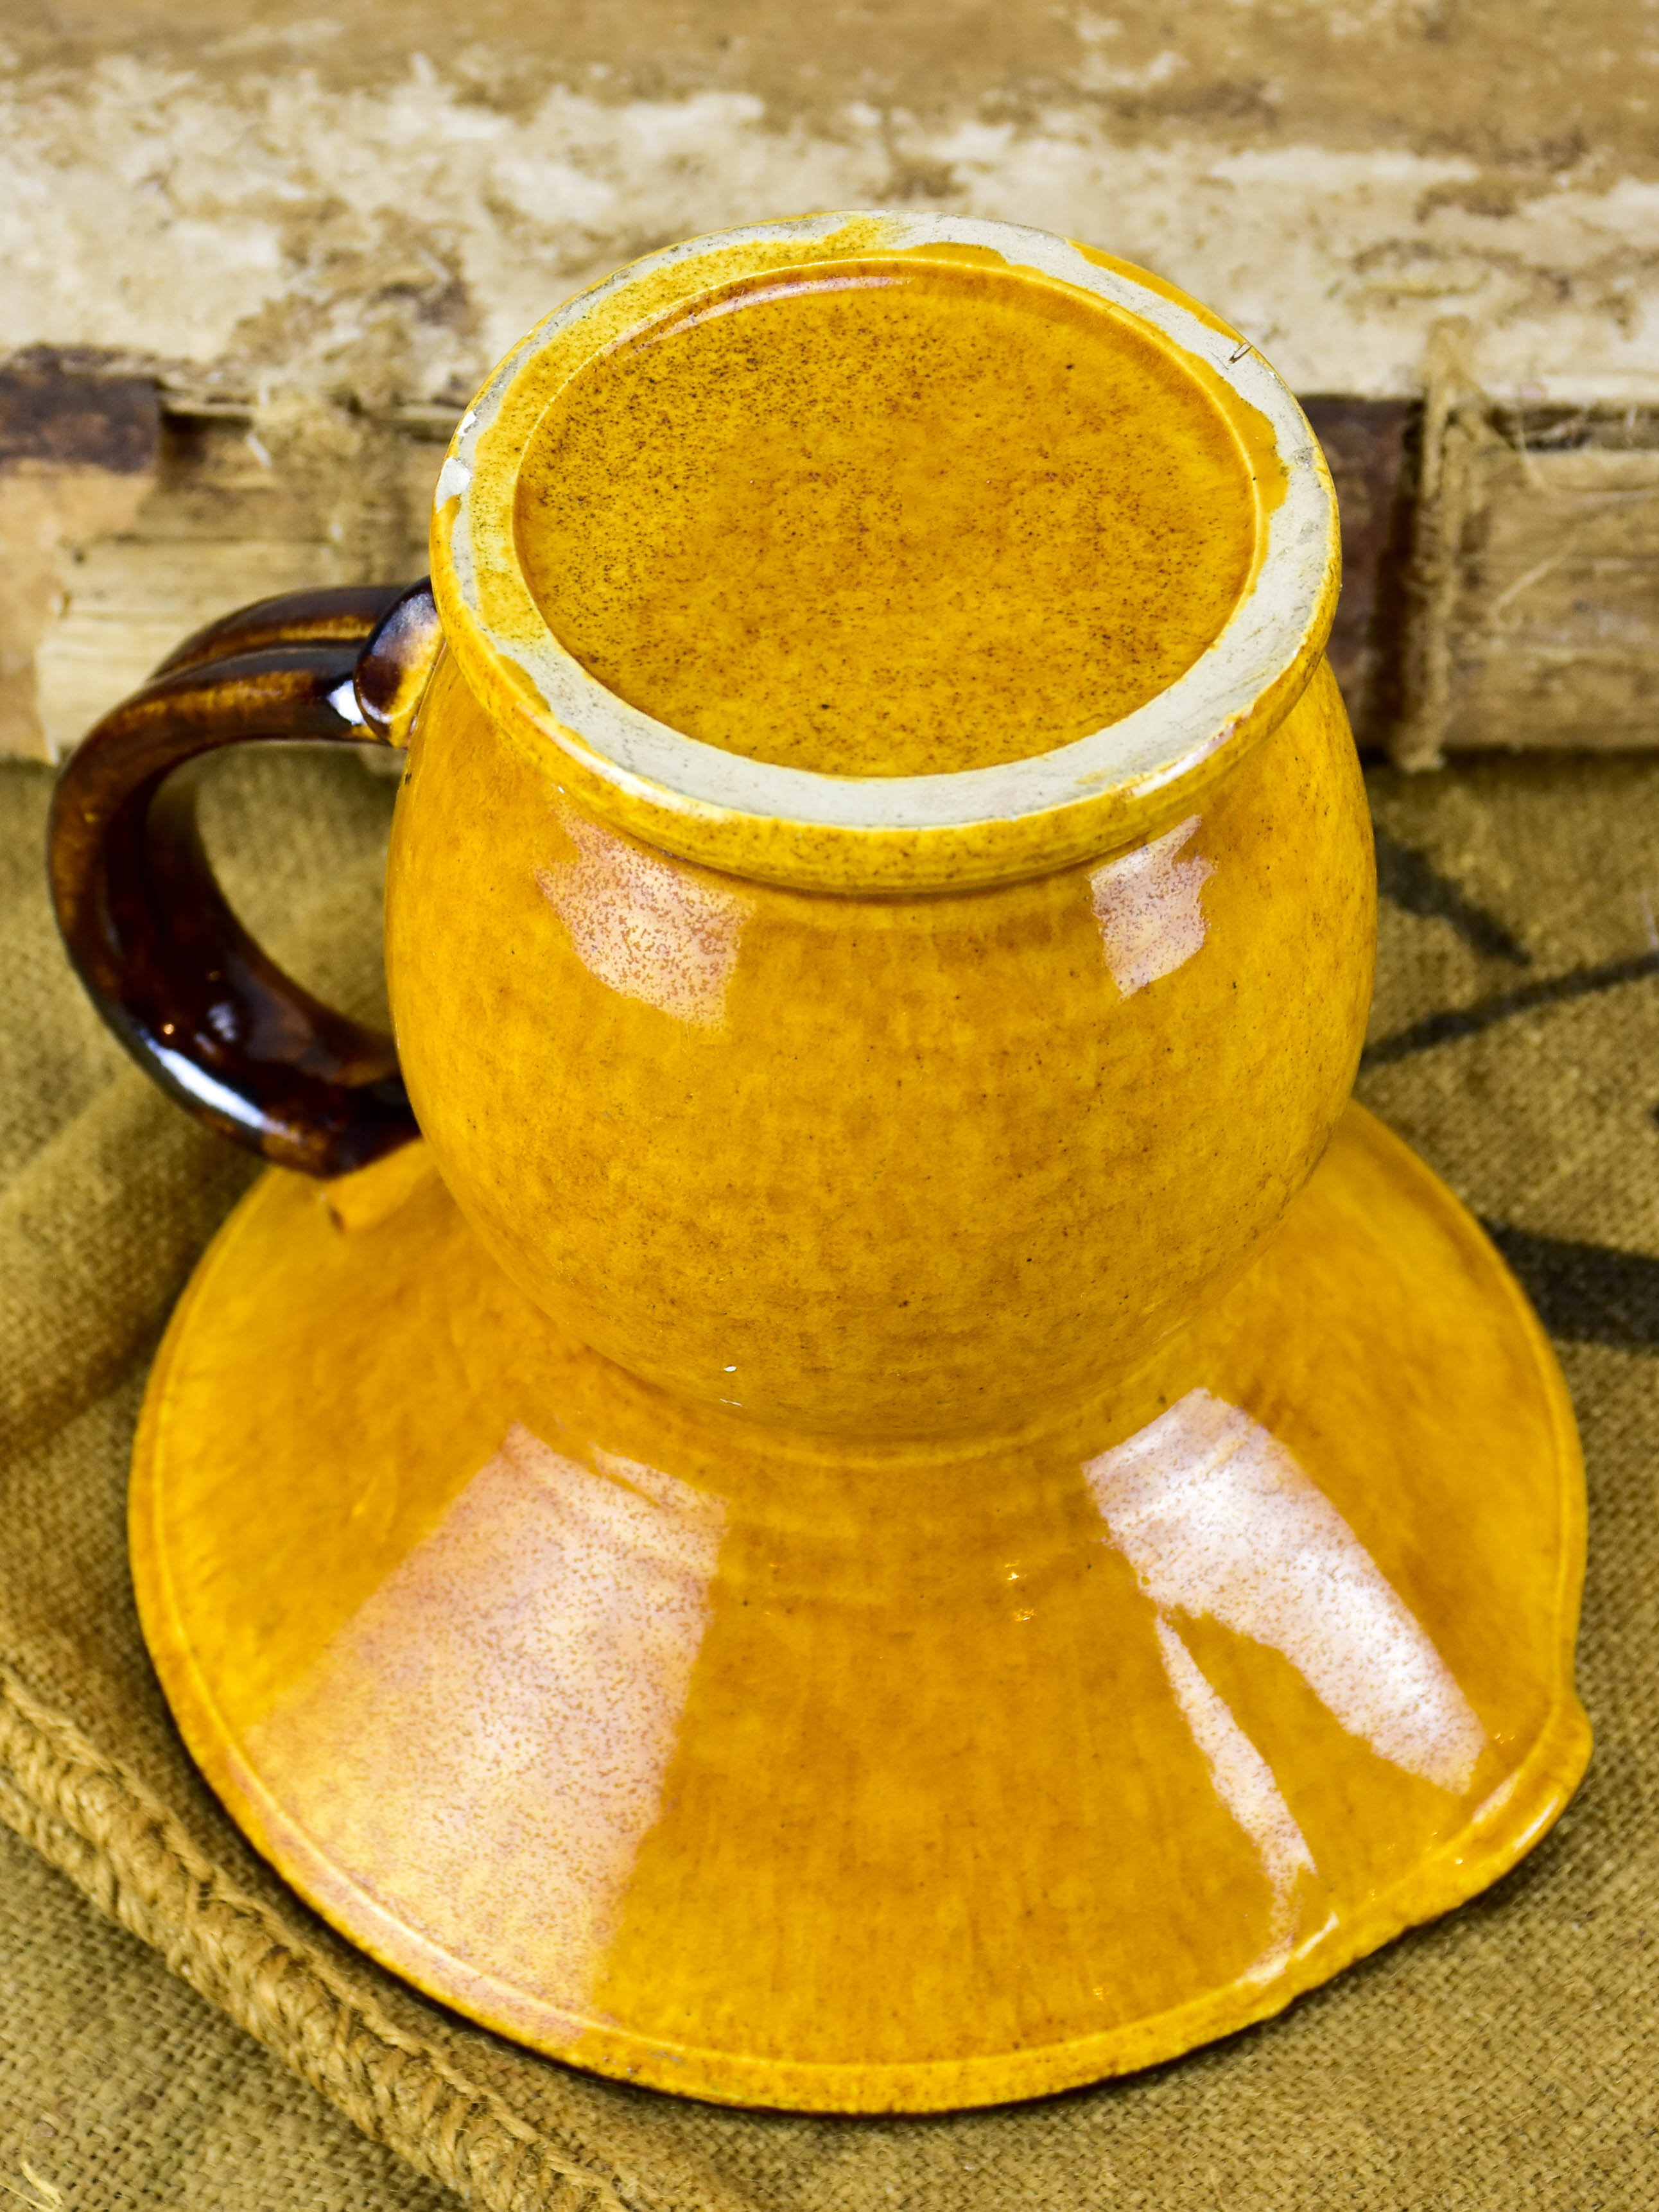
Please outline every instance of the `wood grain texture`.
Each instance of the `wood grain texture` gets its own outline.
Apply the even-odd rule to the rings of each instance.
[[[1659,414],[1492,411],[1483,419],[1464,474],[1455,595],[1448,622],[1451,676],[1443,744],[1452,749],[1573,744],[1611,750],[1659,744]]]
[[[316,407],[289,412],[285,437],[236,406],[192,413],[159,399],[153,444],[142,441],[143,380],[40,368],[29,371],[27,416],[11,418],[12,460],[0,459],[0,546],[9,555],[11,590],[0,611],[0,754],[59,757],[190,634],[237,604],[283,591],[418,574],[425,565],[426,516],[455,409],[410,408],[368,423]],[[1455,593],[1438,624],[1453,670],[1440,742],[1455,750],[1502,746],[1618,749],[1659,742],[1659,411],[1644,408],[1506,410],[1477,401],[1455,417],[1473,456],[1459,499]],[[1401,669],[1414,616],[1408,589],[1414,507],[1421,471],[1419,411],[1412,402],[1321,393],[1304,400],[1332,468],[1342,516],[1344,589],[1328,653],[1363,750],[1386,750],[1401,710]]]

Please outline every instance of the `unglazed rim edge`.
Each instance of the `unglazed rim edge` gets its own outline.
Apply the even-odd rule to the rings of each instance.
[[[1327,466],[1299,404],[1256,350],[1167,290],[1095,258],[1076,245],[1026,227],[953,216],[838,213],[735,228],[648,255],[564,303],[512,349],[462,419],[438,482],[433,525],[434,581],[448,641],[466,678],[497,714],[564,755],[580,793],[627,826],[660,835],[687,858],[741,868],[781,827],[799,830],[787,862],[755,872],[830,888],[920,889],[1030,873],[1076,857],[1083,846],[1127,842],[1179,799],[1177,789],[1276,725],[1300,694],[1329,633],[1340,568],[1336,506]],[[1144,322],[1268,421],[1286,477],[1285,495],[1263,519],[1267,540],[1252,579],[1215,641],[1170,687],[1123,719],[1049,751],[988,767],[914,777],[846,777],[757,761],[691,738],[622,701],[592,677],[554,635],[519,570],[513,508],[517,480],[478,462],[525,371],[557,340],[600,314],[604,333],[547,394],[544,404],[598,352],[665,312],[653,281],[708,262],[708,287],[781,269],[778,250],[795,243],[814,264],[841,257],[832,243],[844,233],[847,258],[970,247],[1097,297]],[[482,611],[480,554],[512,605],[511,634]],[[638,289],[644,303],[636,324],[617,323],[617,304]],[[1006,865],[985,848],[1000,830],[1018,831]]]

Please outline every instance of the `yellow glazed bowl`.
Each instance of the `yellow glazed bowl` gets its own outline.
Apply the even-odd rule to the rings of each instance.
[[[1328,474],[1300,410],[1264,362],[1206,312],[1143,274],[1033,232],[957,219],[859,216],[760,226],[655,255],[562,308],[508,358],[468,416],[445,470],[433,532],[434,581],[448,647],[420,711],[398,811],[388,884],[388,975],[399,1054],[416,1114],[450,1189],[501,1266],[562,1327],[652,1382],[768,1422],[834,1436],[915,1436],[1014,1428],[1135,1366],[1247,1262],[1318,1160],[1351,1088],[1370,994],[1375,895],[1368,813],[1342,704],[1322,656],[1338,581],[1336,517]],[[657,722],[610,694],[555,637],[524,570],[524,473],[547,410],[595,359],[719,285],[805,269],[975,256],[1134,324],[1200,392],[1236,446],[1255,510],[1253,572],[1218,635],[1181,678],[1137,712],[1058,749],[977,770],[917,776],[835,776],[734,756]],[[1164,465],[1152,439],[1122,466]]]

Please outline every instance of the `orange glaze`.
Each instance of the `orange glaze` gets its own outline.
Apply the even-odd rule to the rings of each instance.
[[[601,2072],[722,2101],[849,2111],[931,2110],[1052,2091],[1157,2061],[1267,2014],[1401,1929],[1468,1898],[1510,1868],[1559,1814],[1583,1767],[1589,1737],[1571,1682],[1584,1503],[1570,1406],[1548,1346],[1480,1228],[1400,1142],[1356,1109],[1253,1271],[1129,1383],[1014,1437],[831,1448],[648,1389],[550,1324],[490,1262],[437,1176],[401,1155],[366,1170],[343,1207],[295,1175],[267,1175],[230,1220],[179,1311],[153,1380],[134,1466],[133,1568],[147,1637],[187,1742],[250,1836],[315,1907],[385,1963],[482,2023]]]
[[[1118,720],[1169,686],[1218,634],[1251,573],[1258,523],[1249,471],[1230,419],[1171,350],[1100,301],[990,268],[872,258],[726,284],[604,353],[575,376],[543,419],[520,477],[517,538],[526,578],[556,636],[613,693],[684,732],[748,757],[845,775],[905,775],[988,766],[1042,752]]]
[[[1003,226],[865,215],[767,227],[653,258],[549,319],[465,419],[440,483],[433,581],[447,643],[417,714],[388,865],[387,976],[402,1068],[426,1142],[330,1194],[267,1176],[228,1224],[177,1314],[148,1397],[131,1494],[135,1582],[149,1642],[190,1747],[258,1847],[350,1938],[469,2017],[599,2071],[712,2099],[835,2111],[934,2110],[1054,2090],[1157,2061],[1247,2023],[1498,1876],[1559,1813],[1589,1750],[1571,1666],[1583,1540],[1583,1480],[1566,1395],[1543,1334],[1481,1231],[1419,1162],[1347,1100],[1370,998],[1376,888],[1362,779],[1324,644],[1337,573],[1329,481],[1289,395],[1201,316],[1170,342],[1170,287],[1085,296],[1097,263]],[[1079,782],[1019,755],[1134,702],[1157,695]],[[545,615],[617,691],[738,757],[633,720],[547,641]],[[884,778],[994,764],[975,806]]]

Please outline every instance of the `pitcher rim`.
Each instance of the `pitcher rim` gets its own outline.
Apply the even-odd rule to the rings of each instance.
[[[1328,468],[1301,406],[1263,356],[1218,316],[1150,272],[1027,226],[955,215],[845,211],[742,226],[654,252],[574,295],[546,317],[500,362],[460,421],[437,482],[432,526],[433,581],[447,643],[472,691],[508,735],[550,765],[560,790],[618,828],[696,863],[801,888],[869,892],[949,890],[1018,879],[1139,842],[1221,775],[1288,713],[1319,663],[1334,614],[1340,570],[1336,506]],[[1121,719],[1052,749],[992,766],[904,776],[847,776],[757,760],[691,737],[623,701],[592,675],[556,637],[523,574],[515,523],[520,471],[542,416],[590,360],[706,292],[737,281],[840,261],[906,255],[947,262],[993,258],[1010,273],[1084,292],[1131,318],[1200,383],[1239,439],[1254,491],[1258,548],[1253,573],[1215,638],[1170,686]]]

